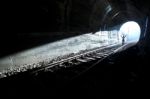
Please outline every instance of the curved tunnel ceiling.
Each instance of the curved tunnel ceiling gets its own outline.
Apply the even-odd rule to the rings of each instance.
[[[4,17],[6,16],[10,17],[5,20],[5,25],[15,31],[24,32],[35,32],[40,31],[40,32],[61,31],[79,31],[84,32],[93,31],[97,31],[101,28],[102,28],[102,30],[105,25],[106,24],[111,27],[131,19],[137,20],[141,19],[144,15],[147,8],[141,11],[141,10],[138,4],[139,0],[40,0],[35,2],[31,0],[30,2],[24,0],[17,2],[13,1],[11,4],[11,2],[5,6]]]
[[[121,24],[127,21],[139,21],[139,24],[145,15],[130,1],[132,0],[81,0],[70,0],[68,7],[68,16],[66,16],[67,20],[64,21],[66,24],[67,29],[70,31],[82,31],[86,32],[91,31],[99,31],[100,27],[102,29],[105,29],[105,27],[113,27],[119,24]]]
[[[143,19],[145,15],[143,14],[145,13],[140,12],[135,6],[131,4],[131,2],[124,0],[119,0],[123,2],[119,2],[118,0],[99,0],[99,4],[98,2],[95,9],[94,8],[95,13],[92,15],[98,18],[93,18],[91,22],[92,23],[91,27],[95,29],[97,28],[97,29],[101,27],[101,29],[105,29],[114,27],[123,23],[127,21],[135,21],[140,23]],[[100,6],[102,5],[106,5],[104,6],[99,9],[99,5]]]

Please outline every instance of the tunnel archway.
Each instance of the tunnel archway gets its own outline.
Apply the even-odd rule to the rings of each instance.
[[[120,36],[125,36],[125,43],[135,42],[136,43],[139,41],[141,33],[141,29],[138,23],[134,21],[127,21],[129,22],[125,22],[120,28],[119,32]]]

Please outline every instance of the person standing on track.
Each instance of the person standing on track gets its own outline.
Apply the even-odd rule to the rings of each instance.
[[[126,35],[124,34],[121,35],[122,41],[122,45],[126,44],[125,43],[125,41]]]

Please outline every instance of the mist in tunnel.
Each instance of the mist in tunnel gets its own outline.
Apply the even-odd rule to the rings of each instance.
[[[125,38],[125,43],[136,42],[136,44],[139,40],[141,32],[141,29],[139,25],[137,25],[139,24],[133,21],[129,21],[129,22],[124,23],[121,27],[119,31],[120,36],[123,36],[124,34]]]

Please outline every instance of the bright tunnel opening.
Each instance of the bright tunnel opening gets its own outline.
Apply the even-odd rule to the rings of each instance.
[[[124,36],[124,42],[127,43],[135,42],[136,43],[139,41],[141,32],[141,29],[138,23],[133,21],[129,21],[129,22],[124,23],[121,27],[119,31],[120,37],[123,39]]]

